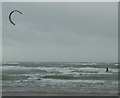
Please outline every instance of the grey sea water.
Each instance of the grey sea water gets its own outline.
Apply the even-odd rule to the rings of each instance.
[[[18,96],[27,95],[31,95],[35,96],[40,95],[66,95],[77,96],[77,95],[81,96],[86,95],[96,95],[94,96],[101,95],[113,95],[113,96],[118,94],[118,64],[116,63],[105,63],[85,62],[17,62],[13,63],[7,62],[2,64],[2,85],[3,95],[20,95]],[[107,73],[106,71],[107,66],[109,69]]]

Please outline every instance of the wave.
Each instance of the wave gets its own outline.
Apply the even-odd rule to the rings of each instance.
[[[72,82],[76,82],[83,83],[81,82],[86,83],[104,83],[106,81],[104,80],[61,80],[55,79],[57,80],[53,79],[44,79],[42,80],[43,82],[46,81],[44,82],[48,81],[52,83],[57,83],[61,82],[59,83]]]
[[[89,75],[91,76],[87,75],[81,75],[77,76],[71,75],[46,75],[41,78],[49,79],[53,79],[66,80],[116,80],[119,78],[117,76],[105,75]]]
[[[58,72],[66,74],[68,74],[72,72],[78,72],[78,73],[82,72],[86,73],[84,72],[89,73],[96,73],[103,74],[107,74],[105,70],[107,69],[105,68],[101,68],[87,67],[82,67],[78,68],[74,67],[66,67],[68,68],[64,67],[66,68],[62,67],[64,68],[54,67],[32,67],[18,66],[3,66],[2,69],[3,71],[7,71],[11,70],[15,71],[19,71],[22,70],[20,71],[27,70],[33,70],[33,71],[37,70],[35,71],[42,70],[40,71],[51,72],[49,73],[54,72]],[[113,68],[109,68],[109,72],[107,73],[114,73],[118,72],[118,69]]]

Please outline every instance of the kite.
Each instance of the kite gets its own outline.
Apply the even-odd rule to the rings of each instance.
[[[13,22],[11,17],[14,12],[19,12],[17,13],[21,14],[23,13],[18,10],[12,10],[14,11],[10,12],[9,17],[10,24],[11,22],[14,26],[16,24]]]

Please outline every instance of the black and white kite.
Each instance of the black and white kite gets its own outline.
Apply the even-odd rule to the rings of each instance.
[[[13,22],[11,17],[14,12],[19,12],[17,13],[21,14],[23,13],[18,10],[12,10],[14,11],[10,12],[9,17],[10,24],[11,22],[14,26],[16,24]]]

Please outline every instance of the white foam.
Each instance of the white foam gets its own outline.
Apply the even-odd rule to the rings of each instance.
[[[113,64],[116,66],[120,65],[116,63],[117,64]]]
[[[16,62],[9,62],[3,61],[2,64],[6,64],[11,65],[11,64],[16,65],[20,64]]]
[[[59,83],[60,81],[60,83],[71,82],[77,82],[90,83],[104,83],[106,81],[102,80],[65,80],[53,79],[45,79],[41,80],[46,82],[47,81],[55,83]]]
[[[2,70],[20,70],[31,69],[29,67],[17,66],[2,66]]]

